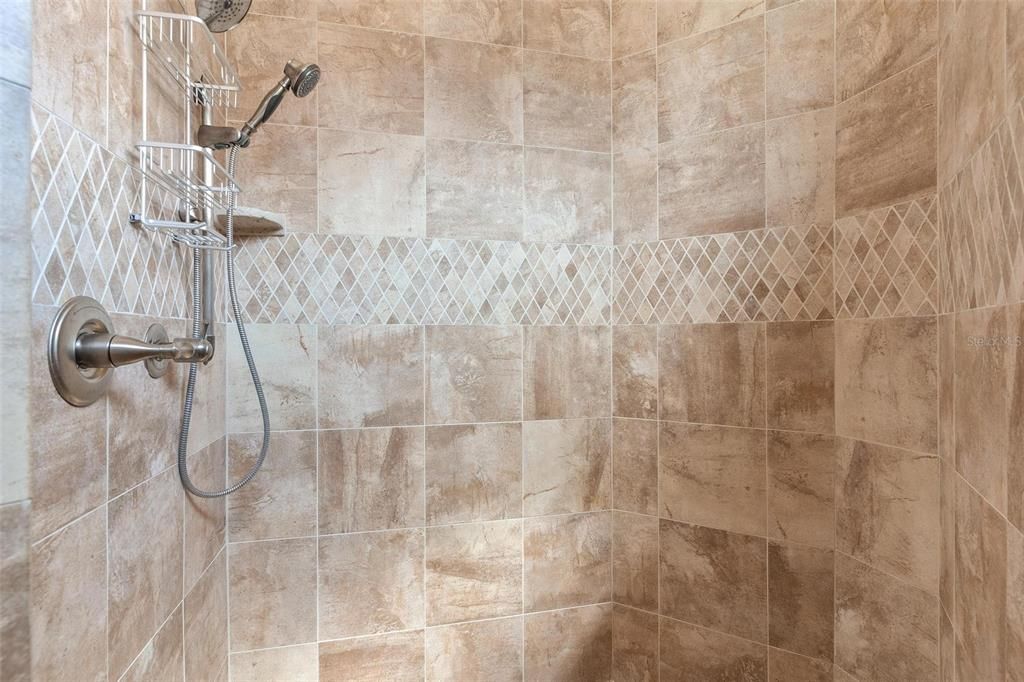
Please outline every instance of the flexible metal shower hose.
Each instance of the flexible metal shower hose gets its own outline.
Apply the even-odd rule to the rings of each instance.
[[[214,498],[228,495],[246,485],[257,473],[265,460],[270,440],[270,428],[269,415],[265,397],[243,321],[237,295],[234,266],[233,220],[235,210],[236,192],[229,192],[226,221],[227,256],[226,263],[227,282],[232,310],[242,348],[254,386],[262,415],[263,439],[260,452],[255,464],[239,481],[221,491],[207,491],[198,489],[189,476],[187,461],[188,439],[198,367],[196,363],[190,364],[182,414],[182,420],[178,446],[178,470],[183,485],[192,495],[204,498]],[[199,249],[193,249],[193,317],[192,338],[200,338],[202,331],[201,311],[199,291],[201,286]],[[234,178],[238,146],[232,146],[228,153],[228,177]]]

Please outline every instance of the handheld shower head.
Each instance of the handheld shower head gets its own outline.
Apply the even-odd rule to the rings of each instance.
[[[278,83],[264,98],[251,118],[241,128],[238,140],[239,146],[246,147],[249,143],[251,135],[272,116],[290,89],[296,97],[307,97],[316,86],[320,78],[320,69],[315,63],[303,64],[291,59],[284,67],[284,76]]]
[[[252,0],[195,0],[196,14],[204,21],[211,32],[220,33],[228,31],[242,21],[250,9]]]

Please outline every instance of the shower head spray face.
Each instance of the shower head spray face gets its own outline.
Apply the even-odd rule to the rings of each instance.
[[[218,33],[223,33],[238,25],[244,19],[250,8],[252,0],[195,0],[196,14],[204,21],[211,32]]]
[[[291,59],[286,65],[284,69],[285,76],[290,80],[290,88],[295,96],[302,98],[311,93],[318,83],[321,73],[318,65],[312,63],[303,65]]]

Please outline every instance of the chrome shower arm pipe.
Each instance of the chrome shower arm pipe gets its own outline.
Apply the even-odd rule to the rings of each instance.
[[[102,368],[117,367],[149,360],[168,360],[180,363],[189,362],[206,362],[213,354],[213,346],[204,339],[177,338],[166,342],[150,342],[131,337],[107,333],[88,333],[80,336],[75,343],[75,357],[79,367],[94,368]]]
[[[193,249],[194,257],[200,259],[200,291],[193,292],[193,296],[199,296],[201,305],[201,337],[208,340],[212,347],[215,343],[214,327],[215,315],[215,269],[214,254],[204,249]],[[204,98],[200,98],[199,102],[203,126],[212,126],[213,120],[213,106]],[[205,186],[210,186],[213,181],[214,170],[212,160],[203,154],[202,169],[202,179]],[[208,200],[203,207],[203,219],[209,229],[213,229],[216,217],[213,207]]]

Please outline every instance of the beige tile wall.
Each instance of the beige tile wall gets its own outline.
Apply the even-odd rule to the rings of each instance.
[[[177,488],[167,449],[137,455],[174,429],[149,406],[175,401],[181,383],[131,382],[72,425],[36,365],[31,576],[37,676],[58,679],[71,660],[78,677],[151,678],[170,668],[190,679],[338,678],[641,679],[656,677],[919,679],[997,679],[1024,665],[1024,534],[1019,425],[1022,223],[1019,1],[949,2],[570,0],[265,2],[226,42],[248,90],[235,118],[243,119],[288,56],[319,60],[326,74],[315,95],[285,107],[255,142],[243,181],[262,206],[282,212],[295,236],[243,246],[243,272],[275,428],[266,474],[224,505],[195,505]],[[133,53],[120,21],[128,7],[79,4],[87,22],[112,27],[106,52],[84,38],[36,42],[39,72],[65,74],[36,99],[55,120],[57,159],[80,159],[72,140],[88,137],[119,154],[135,124],[122,73],[104,64]],[[228,389],[200,409],[194,464],[213,486],[244,471],[259,447],[256,413],[237,352],[219,370]],[[61,219],[42,240],[56,260],[36,260],[36,337],[65,293],[96,285],[73,270],[79,249],[60,244]],[[185,298],[104,280],[122,312],[178,318],[153,304]],[[535,286],[506,267],[525,260],[542,262]],[[460,252],[441,262],[416,255],[423,246]],[[75,14],[37,4],[54,27]],[[75,216],[76,207],[60,204],[35,215]],[[451,290],[426,305],[407,292]],[[390,253],[411,264],[398,274]]]

